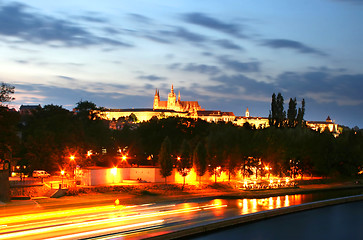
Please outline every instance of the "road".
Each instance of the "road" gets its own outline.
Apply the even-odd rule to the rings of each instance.
[[[127,239],[139,239],[163,234],[181,229],[204,224],[213,221],[230,217],[243,215],[260,211],[285,207],[312,201],[314,199],[309,195],[290,195],[258,199],[216,199],[205,201],[199,201],[197,200],[185,202],[182,200],[169,203],[150,203],[139,205],[131,205],[125,206],[111,203],[107,204],[102,203],[91,205],[83,205],[75,204],[64,208],[44,207],[40,204],[38,212],[17,212],[12,214],[4,215],[0,218],[0,239],[95,239],[114,239],[118,238]]]

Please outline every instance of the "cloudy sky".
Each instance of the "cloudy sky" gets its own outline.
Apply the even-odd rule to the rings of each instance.
[[[18,1],[0,0],[0,81],[16,86],[15,101],[11,104],[17,108],[22,104],[57,104],[71,110],[79,100],[93,101],[97,106],[112,108],[151,108],[156,87],[160,90],[161,100],[165,100],[172,84],[176,92],[180,91],[182,100],[198,100],[201,106],[207,110],[233,111],[238,116],[243,115],[248,106],[251,116],[268,116],[272,93],[281,92],[285,99],[286,107],[290,97],[297,97],[298,108],[302,99],[306,101],[305,120],[325,120],[328,115],[340,125],[363,127],[363,0],[238,0],[182,0],[178,1],[162,0],[108,0],[100,1],[78,0],[48,1],[44,0]]]

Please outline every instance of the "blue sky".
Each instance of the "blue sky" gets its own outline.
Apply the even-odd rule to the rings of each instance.
[[[91,1],[47,1],[43,0],[21,1],[0,1],[0,81],[16,86],[15,100],[12,105],[18,107],[22,104],[57,104],[71,110],[79,100],[87,100],[105,108],[151,108],[156,87],[160,90],[161,100],[165,100],[172,84],[176,91],[180,91],[182,100],[198,100],[201,106],[207,110],[231,111],[240,116],[249,108],[251,116],[268,116],[272,93],[281,92],[285,99],[286,107],[290,97],[296,97],[299,108],[302,98],[306,101],[305,120],[325,120],[328,115],[340,125],[363,127],[363,26],[363,0],[258,0],[254,1],[246,0],[192,0],[178,1],[160,0],[156,1],[144,0],[123,1],[119,0]]]

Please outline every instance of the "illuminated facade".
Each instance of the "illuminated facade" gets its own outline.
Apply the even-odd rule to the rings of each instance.
[[[168,98],[167,101],[161,101],[160,98],[159,92],[156,88],[156,90],[154,98],[153,108],[154,110],[158,109],[162,109],[173,110],[177,112],[188,112],[202,110],[202,109],[198,102],[196,101],[181,101],[180,92],[179,90],[178,97],[177,99],[172,84],[171,88],[171,92],[168,94]]]
[[[340,133],[340,132],[338,128],[338,124],[332,121],[329,115],[326,120],[327,121],[306,121],[306,125],[310,128],[316,131],[322,132],[326,130],[326,129],[333,133],[336,138]]]
[[[245,112],[245,116],[235,116],[233,112],[224,112],[217,110],[203,110],[197,101],[181,101],[180,92],[179,92],[177,97],[174,91],[173,85],[172,85],[167,101],[161,101],[160,98],[159,91],[156,89],[154,97],[153,108],[137,109],[106,109],[94,111],[98,117],[110,121],[110,128],[117,129],[121,129],[123,121],[128,119],[132,114],[136,116],[138,122],[148,121],[153,117],[161,118],[170,117],[179,117],[201,119],[210,122],[231,122],[238,126],[243,126],[246,122],[257,129],[261,129],[269,127],[269,119],[265,117],[251,117],[248,107]],[[341,133],[338,128],[338,124],[334,123],[329,116],[325,121],[306,121],[306,125],[311,129],[322,132],[327,129],[335,135],[333,136],[337,136]]]
[[[255,127],[256,129],[260,129],[264,128],[269,127],[269,122],[268,118],[262,117],[251,117],[250,114],[249,110],[247,107],[244,117],[236,117],[234,123],[239,126],[243,126],[246,123],[250,124],[250,125]]]

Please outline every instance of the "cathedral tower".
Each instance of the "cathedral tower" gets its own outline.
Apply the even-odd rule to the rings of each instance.
[[[173,109],[175,107],[176,99],[176,94],[174,93],[173,84],[171,87],[171,91],[168,95],[168,99],[167,106],[168,109]]]
[[[158,109],[160,100],[159,92],[156,88],[154,99],[153,109],[154,107],[154,109]]]

